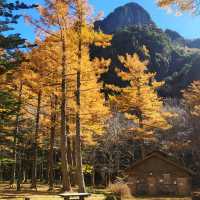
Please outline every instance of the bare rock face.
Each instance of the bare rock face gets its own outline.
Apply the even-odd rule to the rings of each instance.
[[[98,30],[100,30],[99,29],[105,33],[110,34],[115,32],[122,28],[129,26],[146,26],[151,25],[149,26],[153,26],[156,24],[152,21],[151,17],[147,11],[137,3],[129,3],[125,5],[117,8],[103,20],[95,22],[95,29]]]

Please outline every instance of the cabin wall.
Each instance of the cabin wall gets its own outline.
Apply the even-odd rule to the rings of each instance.
[[[191,192],[191,178],[189,174],[187,172],[180,168],[159,158],[155,157],[152,157],[132,169],[133,170],[129,169],[128,184],[131,190],[132,194],[139,195],[150,195],[154,196],[163,195],[188,196],[189,196]]]

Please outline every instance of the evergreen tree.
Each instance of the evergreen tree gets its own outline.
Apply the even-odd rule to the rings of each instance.
[[[7,138],[14,135],[13,145],[10,140],[11,149],[13,150],[13,163],[18,159],[16,158],[17,152],[16,154],[17,145],[16,147],[18,137],[19,127],[20,108],[21,106],[19,95],[15,95],[12,88],[5,87],[5,80],[9,80],[5,77],[10,75],[5,73],[9,70],[13,69],[19,66],[23,59],[24,59],[22,54],[19,49],[25,47],[25,39],[21,38],[20,33],[14,33],[14,25],[18,23],[18,19],[20,18],[20,10],[33,8],[37,5],[27,5],[22,2],[16,1],[11,3],[5,0],[0,0],[0,60],[0,83],[1,81],[0,94],[1,97],[0,102],[0,113],[1,117],[0,124],[0,133],[5,135],[6,139]],[[18,167],[16,162],[13,171],[13,175],[11,178],[11,183],[13,183],[15,176],[15,168]],[[20,190],[20,182],[18,177],[17,182],[17,189]],[[16,87],[14,90],[20,89],[16,86]],[[19,178],[19,172],[18,175]]]
[[[10,69],[19,65],[19,64],[22,60],[22,55],[19,50],[20,48],[25,47],[25,39],[21,38],[20,34],[18,33],[12,33],[12,31],[14,31],[13,25],[18,23],[18,19],[19,19],[21,15],[20,14],[16,14],[16,10],[18,13],[20,9],[29,9],[37,6],[35,5],[31,5],[29,6],[25,4],[18,1],[17,1],[13,3],[9,3],[5,0],[1,0],[0,3],[0,18],[1,16],[0,23],[0,52],[1,50],[0,57],[0,74],[1,74]]]

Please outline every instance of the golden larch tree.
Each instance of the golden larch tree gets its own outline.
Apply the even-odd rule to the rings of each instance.
[[[195,118],[200,118],[200,81],[194,81],[187,89],[183,91],[183,96],[185,101],[189,108],[190,112],[191,115]]]
[[[168,8],[170,7],[175,8],[176,11],[186,11],[199,12],[199,7],[200,1],[198,0],[157,0],[157,2],[159,6],[164,8]]]
[[[125,56],[119,56],[119,60],[124,66],[126,70],[117,70],[118,75],[125,81],[129,83],[128,87],[124,88],[120,88],[115,86],[111,86],[110,88],[118,92],[119,94],[111,98],[112,103],[120,112],[124,113],[128,119],[133,121],[134,126],[135,127],[128,131],[133,133],[133,138],[143,141],[146,139],[153,139],[155,130],[164,129],[170,128],[166,118],[170,116],[168,112],[164,112],[162,99],[157,95],[157,89],[164,83],[155,81],[155,73],[151,73],[147,71],[147,66],[148,62],[140,60],[137,54],[130,55],[128,54]]]

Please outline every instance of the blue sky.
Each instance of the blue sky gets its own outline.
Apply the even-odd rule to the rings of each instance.
[[[187,38],[200,38],[200,16],[193,16],[187,13],[186,15],[186,13],[180,16],[176,16],[172,13],[170,14],[165,10],[160,8],[156,6],[155,0],[133,0],[135,1],[127,0],[89,0],[89,1],[93,7],[95,12],[102,11],[104,12],[104,16],[106,16],[117,7],[125,4],[131,2],[136,2],[145,8],[150,14],[152,18],[157,25],[159,27],[163,29],[169,28],[178,32],[182,35]],[[20,22],[17,26],[17,31],[21,33],[23,37],[28,39],[29,40],[33,41],[34,39],[34,32],[31,26],[24,23],[21,19]],[[41,3],[44,1],[42,0],[24,0],[24,2],[29,3]],[[27,13],[25,14],[31,14],[36,16],[35,11],[31,10],[32,11],[23,11]]]

